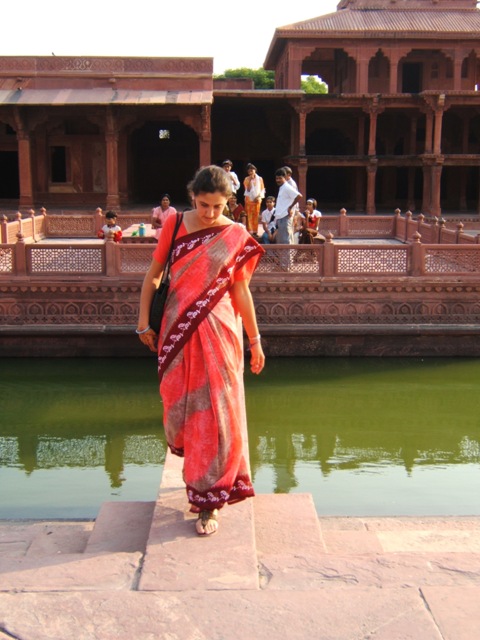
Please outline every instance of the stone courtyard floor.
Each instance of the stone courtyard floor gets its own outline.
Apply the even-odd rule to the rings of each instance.
[[[168,456],[157,502],[104,503],[95,521],[51,522],[0,522],[0,639],[35,640],[252,640],[256,639],[383,640],[476,640],[480,635],[480,517],[317,518],[310,494],[263,495],[223,510],[218,534],[203,539],[194,534],[194,518],[187,510],[178,461]]]

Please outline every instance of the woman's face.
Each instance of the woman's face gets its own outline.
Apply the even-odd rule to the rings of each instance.
[[[306,203],[306,208],[309,213],[312,213],[314,208],[313,205],[313,203],[309,202]]]
[[[253,168],[249,168],[248,171],[248,175],[253,178],[254,177],[255,177],[256,170]]]
[[[162,209],[167,209],[170,205],[170,199],[167,197],[163,197],[161,201],[161,205]]]
[[[232,195],[228,200],[229,205],[232,209],[233,208],[237,206],[237,200],[236,196]]]
[[[199,219],[204,226],[214,226],[222,214],[228,198],[219,192],[209,193],[201,192],[193,198],[195,198],[196,212]]]

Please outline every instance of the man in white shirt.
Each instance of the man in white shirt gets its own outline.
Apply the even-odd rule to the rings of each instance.
[[[277,198],[275,213],[275,220],[278,228],[276,239],[277,244],[294,244],[293,229],[293,217],[295,206],[302,196],[302,194],[292,187],[287,181],[287,173],[283,167],[275,172],[275,178],[276,182],[279,187],[279,192]]]

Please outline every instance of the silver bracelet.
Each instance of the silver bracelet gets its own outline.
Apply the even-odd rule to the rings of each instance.
[[[141,335],[147,333],[151,328],[149,324],[146,328],[140,331],[137,328],[135,331],[137,335]]]
[[[256,344],[260,342],[261,340],[261,336],[259,333],[258,335],[253,337],[254,338],[249,339],[249,342],[251,346]]]

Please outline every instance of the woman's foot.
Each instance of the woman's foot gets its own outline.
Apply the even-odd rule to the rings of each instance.
[[[198,535],[211,535],[215,533],[218,529],[218,522],[217,518],[218,514],[218,510],[212,510],[214,511],[203,510],[198,514],[198,518],[196,522],[196,530]]]

